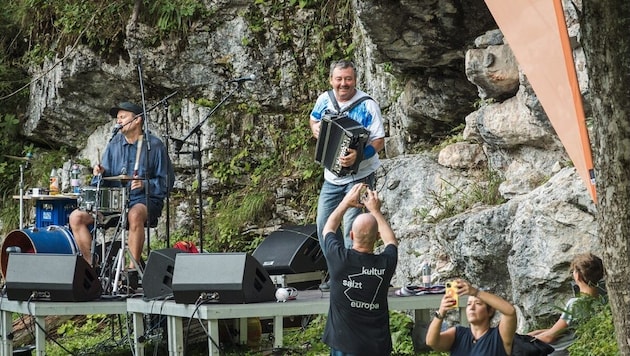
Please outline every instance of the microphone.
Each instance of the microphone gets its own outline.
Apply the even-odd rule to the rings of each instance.
[[[115,124],[112,131],[112,135],[110,139],[110,141],[112,140],[123,126],[124,125],[119,124]]]
[[[175,152],[179,154],[185,142],[183,139],[176,138],[172,137],[170,137],[174,144]]]
[[[240,77],[242,78],[233,79],[229,81],[230,83],[234,82],[239,84],[246,81],[252,81],[256,79],[255,75],[253,74],[248,75],[250,76]]]

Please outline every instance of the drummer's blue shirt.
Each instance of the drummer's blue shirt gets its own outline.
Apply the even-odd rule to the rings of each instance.
[[[145,183],[149,183],[149,197],[151,206],[161,211],[164,199],[173,185],[174,179],[174,172],[164,144],[158,137],[148,133],[150,145],[149,155],[147,160],[147,143],[142,141],[141,153],[137,163],[136,157],[139,141],[128,143],[123,134],[118,133],[108,144],[103,155],[101,164],[105,170],[101,177],[108,177],[122,175],[137,176],[145,179]],[[146,203],[145,193],[144,189],[135,189],[130,192],[129,201],[130,207],[138,203]],[[100,179],[102,187],[120,187],[124,184],[130,185],[130,181],[125,182],[104,180],[99,176],[94,176],[90,185],[96,186]]]

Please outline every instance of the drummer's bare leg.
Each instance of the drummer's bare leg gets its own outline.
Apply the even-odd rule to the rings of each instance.
[[[136,262],[140,263],[145,239],[145,223],[148,216],[148,212],[146,206],[143,204],[136,204],[129,209],[128,216],[129,231],[128,232],[128,247],[132,257]],[[134,268],[133,261],[130,261],[129,266],[130,268]]]
[[[72,233],[82,255],[85,260],[91,265],[92,261],[92,253],[91,249],[92,241],[92,236],[89,230],[88,226],[94,222],[92,216],[88,212],[77,209],[70,214],[69,223]]]

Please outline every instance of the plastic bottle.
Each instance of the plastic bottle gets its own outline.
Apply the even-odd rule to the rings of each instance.
[[[79,165],[75,163],[75,164],[72,165],[71,174],[71,178],[70,182],[72,189],[72,193],[75,194],[80,194],[80,182],[81,184],[80,175],[80,170]]]
[[[51,195],[56,195],[60,193],[60,191],[59,178],[57,174],[57,171],[54,167],[51,172],[50,178],[49,193]]]
[[[425,261],[422,266],[421,268],[422,282],[422,286],[426,288],[430,288],[431,286],[431,268],[429,263]]]

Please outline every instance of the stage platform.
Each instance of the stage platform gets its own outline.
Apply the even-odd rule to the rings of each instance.
[[[34,316],[36,322],[40,327],[35,327],[35,336],[36,356],[45,355],[46,331],[46,326],[45,317],[53,315],[83,315],[106,314],[127,314],[127,303],[125,299],[109,300],[100,300],[85,302],[76,302],[24,301],[15,301],[2,297],[0,300],[0,326],[1,342],[0,355],[5,356],[13,355],[12,335],[12,313],[17,313]]]
[[[36,328],[35,333],[36,356],[45,355],[46,331],[45,316],[57,315],[131,314],[134,331],[133,355],[140,356],[145,355],[144,338],[144,316],[148,314],[166,316],[167,327],[169,355],[183,355],[184,347],[184,339],[183,320],[190,318],[202,320],[209,335],[208,342],[209,355],[219,355],[220,351],[213,342],[219,343],[219,319],[237,319],[240,332],[240,343],[247,344],[247,319],[255,317],[263,319],[273,319],[273,347],[283,348],[283,317],[307,315],[327,314],[329,303],[329,293],[316,290],[300,291],[296,299],[283,302],[270,302],[239,304],[227,304],[209,303],[198,306],[190,304],[178,304],[171,300],[145,300],[141,298],[115,299],[107,299],[85,302],[17,301],[9,300],[5,297],[0,298],[0,326],[1,342],[0,355],[13,355],[13,347],[11,338],[12,328],[12,313],[17,313],[34,316],[37,322],[42,328]],[[389,294],[388,301],[390,310],[411,311],[417,326],[425,327],[431,321],[431,312],[439,307],[443,294],[433,294],[402,297],[394,295],[397,288],[391,288]],[[466,298],[460,299],[459,319],[464,325],[466,320],[462,312],[465,310]]]
[[[247,340],[247,318],[256,317],[263,319],[273,319],[274,348],[279,348],[283,347],[283,318],[287,316],[293,316],[319,314],[327,314],[329,303],[329,293],[316,290],[300,291],[296,299],[283,302],[268,302],[244,304],[205,304],[198,306],[187,304],[178,304],[171,300],[146,301],[142,299],[127,299],[127,309],[132,315],[134,327],[134,340],[140,340],[144,332],[143,327],[143,317],[146,313],[167,316],[169,355],[183,355],[183,318],[190,318],[200,319],[206,322],[205,326],[210,336],[208,342],[209,355],[219,355],[220,351],[213,342],[219,343],[219,319],[239,319],[240,341],[244,345]],[[428,323],[431,318],[431,311],[439,307],[443,294],[432,294],[417,296],[402,297],[394,295],[395,289],[391,289],[389,295],[388,302],[390,310],[411,311],[415,317],[416,323]],[[144,355],[144,345],[136,341],[134,355],[139,356]],[[459,300],[461,304],[459,319],[465,321],[461,312],[465,309],[466,297]]]

